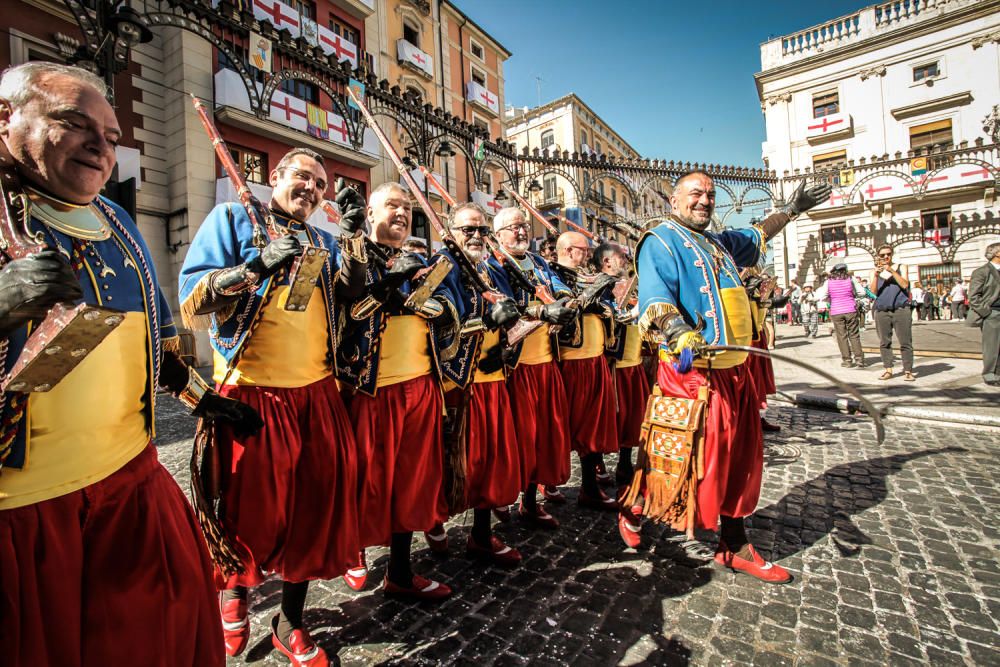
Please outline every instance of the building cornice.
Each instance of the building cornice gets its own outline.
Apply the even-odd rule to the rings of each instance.
[[[456,6],[447,0],[441,0],[441,5],[449,11],[466,21],[468,25],[475,29],[482,38],[487,41],[503,56],[502,60],[506,60],[513,56],[511,52],[467,15]]]
[[[973,98],[970,90],[952,95],[920,102],[915,104],[900,107],[890,110],[891,115],[898,120],[971,103]]]
[[[950,27],[964,24],[976,19],[995,15],[1000,9],[1000,0],[987,0],[930,19],[881,34],[838,48],[822,52],[754,74],[759,98],[763,99],[763,85],[783,78],[813,70],[820,66],[841,61],[903,42]],[[971,42],[983,40],[979,46],[993,39],[993,31],[986,35],[969,36],[965,41]]]

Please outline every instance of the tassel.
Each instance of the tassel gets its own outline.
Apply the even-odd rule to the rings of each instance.
[[[457,514],[465,510],[466,499],[467,465],[467,411],[469,400],[469,391],[462,390],[458,405],[454,407],[444,438],[445,456],[445,461],[443,487],[450,513]]]
[[[219,491],[217,482],[213,473],[218,472],[212,451],[216,448],[214,425],[201,420],[198,425],[190,465],[192,496],[198,522],[212,561],[216,568],[227,578],[235,574],[243,574],[245,567],[236,547],[226,533],[214,507]]]
[[[182,322],[189,330],[210,330],[214,320],[221,323],[229,319],[236,310],[237,302],[228,303],[221,309],[212,313],[202,314],[196,313],[209,298],[211,274],[207,274],[197,283],[189,296],[180,305]]]
[[[161,339],[161,344],[164,351],[176,354],[178,356],[180,356],[181,350],[181,342],[179,336],[174,336]]]

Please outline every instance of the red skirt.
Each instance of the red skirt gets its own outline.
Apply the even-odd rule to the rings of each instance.
[[[466,508],[485,509],[509,505],[516,500],[520,492],[527,484],[527,473],[517,442],[507,391],[502,380],[471,385],[466,423],[466,455],[465,488]],[[445,398],[447,403],[458,399],[463,390],[453,389]]]
[[[750,515],[756,507],[760,494],[763,464],[763,442],[758,408],[748,367],[744,364],[733,368],[711,371],[711,388],[706,421],[704,476],[697,486],[697,527],[716,530],[720,514],[729,517],[744,517]],[[664,395],[695,398],[701,385],[705,383],[704,371],[697,369],[685,374],[678,374],[671,363],[661,361],[658,373],[658,383]]]
[[[437,523],[448,520],[447,510],[441,499],[442,473],[442,392],[434,377],[426,375],[411,380],[379,388],[375,397],[359,393],[350,398],[349,409],[363,463],[361,469],[360,526],[362,546],[388,545],[392,533],[430,530]]]
[[[650,392],[650,388],[643,365],[639,365],[623,368],[616,368],[614,373],[617,395],[617,430],[620,447],[637,447],[640,443],[640,433]]]
[[[223,480],[226,530],[244,548],[246,571],[223,582],[223,588],[260,585],[268,573],[277,573],[282,580],[295,582],[335,578],[354,565],[360,545],[357,523],[357,463],[356,446],[348,415],[333,377],[299,388],[274,388],[247,386],[224,386],[220,393],[244,402],[256,409],[266,424],[260,433],[248,438],[238,438],[227,428],[220,428],[219,441],[223,448],[231,446],[232,464],[230,472]]]
[[[0,511],[0,645],[5,666],[56,665],[63,667],[94,667],[110,665],[146,665],[161,667],[224,665],[225,661],[218,604],[211,576],[212,567],[192,511],[175,481],[159,463],[154,446],[149,446],[114,474],[83,489],[31,505]]]
[[[554,361],[540,364],[517,366],[508,379],[508,390],[519,446],[527,475],[527,483],[557,486],[569,480],[571,466],[569,433],[567,423],[568,411],[563,380]]]
[[[615,387],[604,355],[586,359],[563,361],[561,368],[569,410],[569,425],[572,449],[582,456],[595,453],[613,453],[618,451],[618,439],[615,408]]]
[[[747,365],[752,375],[759,408],[766,408],[768,395],[777,393],[772,362],[770,358],[758,355],[749,355]],[[760,338],[752,342],[753,347],[764,350],[768,350],[768,338],[766,328],[760,332]]]

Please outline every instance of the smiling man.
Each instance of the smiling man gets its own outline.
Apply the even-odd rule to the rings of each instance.
[[[211,591],[211,564],[193,514],[176,483],[160,464],[151,441],[157,383],[174,393],[199,416],[232,421],[253,430],[260,420],[249,407],[219,396],[178,359],[176,330],[160,289],[150,254],[136,226],[124,210],[99,195],[116,162],[115,147],[122,134],[101,79],[79,68],[39,62],[8,69],[0,78],[0,166],[7,191],[28,198],[3,203],[7,217],[28,213],[28,229],[42,240],[44,251],[18,259],[0,258],[0,339],[5,347],[5,377],[23,351],[30,327],[42,320],[53,305],[83,302],[121,310],[121,323],[72,370],[48,391],[26,394],[10,391],[3,395],[0,467],[0,638],[5,664],[81,666],[139,664],[169,666],[223,665],[219,613]]]
[[[338,390],[329,351],[337,347],[335,301],[355,298],[363,292],[367,263],[360,229],[364,223],[364,200],[356,190],[339,184],[336,199],[342,211],[339,251],[337,239],[305,222],[321,204],[329,183],[321,155],[306,148],[294,148],[283,157],[269,176],[273,188],[269,213],[275,224],[254,226],[244,206],[222,203],[209,214],[191,245],[180,274],[181,307],[188,327],[209,329],[215,357],[214,378],[223,394],[241,399],[259,410],[267,425],[261,434],[246,438],[225,428],[219,429],[219,443],[224,455],[224,525],[233,541],[243,547],[245,572],[224,580],[221,601],[227,654],[240,655],[248,642],[247,588],[261,583],[273,572],[283,580],[280,612],[272,621],[272,644],[296,665],[325,666],[328,659],[303,626],[302,616],[309,579],[330,579],[347,572],[360,548],[357,522],[357,455],[349,418]],[[304,312],[284,309],[290,288],[288,269],[307,243],[330,251]]]

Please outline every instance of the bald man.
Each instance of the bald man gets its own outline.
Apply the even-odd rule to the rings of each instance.
[[[618,444],[615,404],[615,387],[604,353],[609,336],[613,331],[614,306],[608,295],[616,280],[605,273],[589,273],[585,270],[592,252],[588,239],[581,233],[567,232],[561,235],[556,243],[557,261],[553,268],[565,284],[576,293],[580,311],[575,323],[561,330],[559,338],[561,369],[568,404],[571,448],[580,456],[582,481],[578,502],[579,506],[616,512],[618,503],[602,491],[597,480],[598,469],[603,469],[603,455],[617,452]]]

